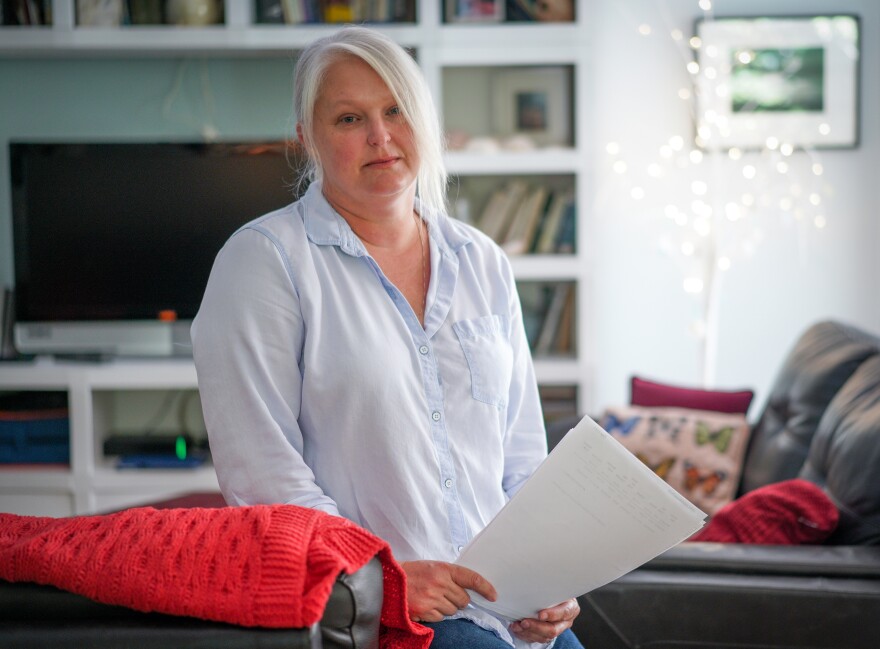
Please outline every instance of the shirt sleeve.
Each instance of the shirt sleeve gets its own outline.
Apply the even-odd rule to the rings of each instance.
[[[513,364],[504,441],[504,469],[502,486],[508,497],[512,497],[522,486],[547,455],[547,443],[545,426],[531,353],[527,341],[519,297],[512,268],[505,258],[503,265],[504,278],[508,293],[510,332],[510,342],[513,352]]]
[[[227,502],[236,505],[284,503],[316,508],[338,516],[337,505],[317,486],[314,474],[303,458],[303,437],[298,423],[302,390],[301,363],[304,325],[293,277],[285,257],[270,237],[250,227],[233,235],[216,258],[197,317],[193,323],[191,333],[201,401],[213,459],[221,490]]]

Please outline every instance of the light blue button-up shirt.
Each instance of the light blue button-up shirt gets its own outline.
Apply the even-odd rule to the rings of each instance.
[[[316,182],[298,202],[250,222],[233,235],[218,254],[191,334],[199,387],[215,467],[224,497],[231,504],[292,503],[344,516],[388,541],[397,560],[429,559],[454,561],[463,546],[492,519],[547,454],[546,441],[535,376],[510,263],[500,248],[478,230],[442,215],[422,215],[428,223],[432,270],[423,329],[403,294],[390,282],[344,219],[329,206]],[[470,608],[464,614],[498,630],[498,624]]]

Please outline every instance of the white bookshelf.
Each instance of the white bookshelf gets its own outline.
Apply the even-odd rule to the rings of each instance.
[[[511,261],[518,281],[572,281],[576,284],[575,356],[568,358],[536,358],[535,363],[539,384],[578,387],[578,412],[589,412],[591,387],[590,294],[591,271],[589,198],[594,192],[588,150],[592,145],[586,111],[590,65],[585,24],[590,18],[587,0],[576,0],[575,23],[443,24],[439,0],[416,0],[417,23],[373,25],[407,47],[414,48],[439,107],[447,100],[469,102],[469,97],[454,98],[454,89],[443,87],[443,69],[472,66],[493,67],[537,65],[559,65],[571,67],[574,92],[570,98],[574,139],[572,146],[523,152],[501,151],[489,155],[455,150],[446,157],[451,176],[571,176],[578,206],[576,254],[514,255]],[[70,467],[20,468],[0,466],[0,510],[43,515],[66,515],[106,511],[191,491],[217,490],[213,468],[167,471],[114,469],[100,453],[115,393],[144,394],[166,390],[197,391],[196,373],[191,362],[178,360],[122,361],[98,364],[41,361],[34,363],[0,365],[0,390],[57,390],[67,392],[70,406],[71,454]],[[79,27],[75,23],[74,0],[53,0],[52,26],[0,26],[0,57],[8,59],[89,57],[108,58],[212,56],[235,57],[283,57],[336,28],[331,25],[274,25],[254,23],[253,1],[225,0],[225,24],[206,27],[128,26],[116,28]]]

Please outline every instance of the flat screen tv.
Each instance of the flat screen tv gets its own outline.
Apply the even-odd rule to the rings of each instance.
[[[11,180],[15,298],[14,338],[18,351],[25,354],[152,356],[189,354],[189,324],[197,312],[215,256],[228,237],[243,223],[293,201],[298,153],[283,142],[165,143],[120,142],[106,143],[13,141],[9,145]]]

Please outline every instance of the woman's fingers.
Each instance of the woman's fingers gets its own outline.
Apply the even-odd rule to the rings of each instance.
[[[580,611],[579,603],[573,598],[554,606],[538,612],[537,619],[541,621],[567,621],[575,619]]]
[[[414,620],[427,621],[438,621],[467,606],[470,601],[470,597],[466,589],[474,590],[488,599],[494,599],[496,595],[494,588],[477,573],[469,569],[444,562],[428,561],[409,561],[401,564],[407,576],[407,599],[410,615]]]
[[[572,626],[573,621],[581,611],[577,599],[572,599],[560,604],[538,612],[536,618],[527,618],[516,622],[511,625],[511,631],[520,638],[529,642],[548,642],[559,635]]]
[[[494,602],[497,598],[497,593],[494,587],[484,578],[478,573],[462,566],[449,564],[453,570],[452,575],[454,580],[461,588],[475,591],[488,600]]]

